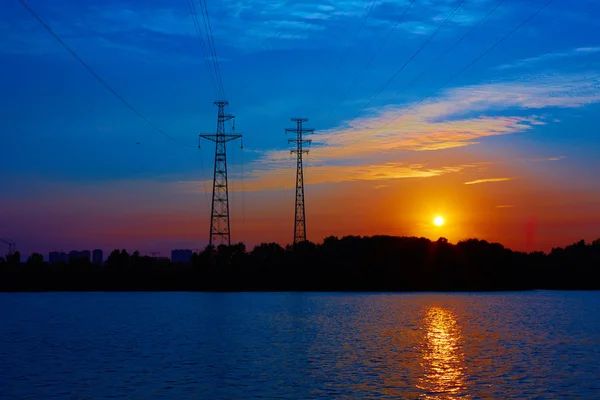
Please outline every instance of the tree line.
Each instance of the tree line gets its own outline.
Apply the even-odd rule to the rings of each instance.
[[[121,250],[112,251],[104,265],[92,265],[89,260],[73,260],[67,263],[46,264],[40,254],[32,254],[25,262],[21,262],[18,252],[7,258],[0,258],[0,291],[480,291],[552,289],[600,290],[600,239],[587,244],[583,240],[563,248],[555,248],[547,254],[542,252],[525,253],[511,250],[498,243],[490,243],[484,240],[470,239],[451,244],[444,237],[434,241],[425,238],[381,236],[364,237],[350,236],[339,238],[331,236],[318,245],[309,241],[283,247],[276,243],[263,243],[248,251],[243,243],[231,245],[207,246],[202,252],[192,254],[191,263],[175,263]]]

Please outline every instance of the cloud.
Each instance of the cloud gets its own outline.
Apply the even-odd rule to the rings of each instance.
[[[194,54],[190,55],[188,48],[181,52],[181,45],[165,39],[164,35],[196,35],[191,17],[188,12],[186,20],[184,15],[170,9],[131,9],[125,5],[109,5],[93,6],[67,14],[62,13],[54,18],[47,17],[51,12],[40,7],[40,15],[56,34],[86,61],[101,47],[119,51],[135,56],[137,61],[169,63],[199,63],[203,62]],[[9,21],[0,21],[0,54],[19,54],[40,55],[64,54],[65,49],[28,14],[22,19],[14,18]]]
[[[434,168],[421,164],[408,164],[393,162],[363,165],[326,165],[310,166],[305,176],[305,184],[338,183],[356,181],[374,181],[394,179],[421,178],[433,177],[461,171],[468,168],[477,166],[472,164]],[[238,178],[230,179],[230,191],[248,191],[281,190],[291,189],[294,185],[293,178],[293,170],[288,160],[285,167],[274,169],[253,170],[249,179],[247,178],[243,184]],[[196,192],[203,192],[209,190],[211,181],[178,181],[187,191]],[[376,188],[381,188],[386,186],[377,184]]]
[[[466,182],[463,184],[468,185],[469,185],[485,183],[491,183],[509,181],[514,179],[516,178],[510,177],[506,177],[502,178],[490,178],[480,179],[472,181]]]
[[[557,161],[562,160],[568,158],[565,156],[558,156],[558,157],[540,158],[533,159],[534,162],[555,161]]]
[[[348,45],[348,27],[358,26],[373,4],[373,0],[326,0],[319,2],[292,0],[273,2],[269,0],[224,0],[207,4],[213,33],[218,49],[231,48],[247,53],[274,49],[344,47]],[[54,29],[60,22],[73,31],[70,39],[84,38],[88,40],[99,37],[110,36],[125,45],[134,45],[158,52],[165,51],[160,47],[170,46],[171,52],[182,52],[186,46],[174,39],[164,36],[195,37],[196,33],[188,5],[184,2],[166,5],[137,4],[117,1],[93,5],[83,4],[70,10],[70,14],[55,15],[60,21],[48,21]],[[407,33],[403,35],[402,40],[418,37],[435,29],[452,11],[456,5],[454,0],[423,1],[416,1],[397,28]],[[381,40],[382,33],[394,27],[411,0],[399,0],[395,2],[376,1],[360,35],[360,40]],[[487,11],[492,0],[472,0],[455,15],[443,31],[449,31],[454,27],[472,23]],[[198,4],[196,12],[204,29]],[[34,43],[26,38],[21,42]],[[20,46],[11,46],[14,52]]]
[[[514,205],[497,205],[496,208],[514,208]]]
[[[533,114],[527,116],[501,115],[501,111],[514,109],[531,110],[550,108],[575,108],[600,101],[600,74],[596,73],[569,75],[543,75],[515,80],[460,87],[447,90],[438,96],[409,110],[407,105],[390,105],[382,108],[367,110],[372,114],[345,122],[342,126],[319,133],[313,138],[324,143],[325,147],[315,148],[313,154],[330,159],[338,159],[370,156],[402,150],[424,151],[438,150],[475,145],[486,137],[526,132],[535,126],[549,123],[546,118]],[[490,117],[487,113],[496,114]]]
[[[431,33],[439,27],[457,7],[458,2],[451,0],[425,1],[414,1],[399,25],[398,21],[410,3],[410,0],[391,2],[382,2],[376,5],[367,22],[367,26],[376,27],[387,26],[394,27],[405,32],[404,37],[408,33],[416,37]],[[493,2],[488,0],[480,0],[476,1],[469,1],[461,5],[443,28],[444,32],[448,34],[453,28],[465,25],[473,25],[487,13]]]
[[[209,61],[224,62],[228,62],[232,60],[229,58],[220,57],[220,56],[215,57],[211,56],[204,57],[205,60]]]
[[[64,51],[60,45],[49,34],[39,27],[38,23],[33,20],[25,20],[21,21],[0,21],[0,50],[0,54],[22,54],[43,55],[52,54],[60,51]],[[55,32],[64,37],[67,32],[62,25],[58,25],[52,22],[51,26]]]
[[[425,178],[463,171],[467,167],[460,162],[432,167],[425,161],[429,157],[418,153],[445,150],[477,145],[488,137],[523,133],[552,122],[552,118],[536,115],[537,110],[557,108],[575,108],[600,101],[600,74],[596,73],[569,75],[548,75],[453,88],[407,112],[407,105],[392,105],[370,111],[371,115],[344,122],[341,126],[317,133],[312,138],[317,145],[310,150],[311,171],[308,183],[337,182],[355,180],[393,179],[411,177]],[[251,165],[255,188],[281,188],[293,162],[288,150],[265,150]],[[466,184],[506,181],[513,178],[497,178],[473,181]],[[397,161],[406,159],[410,151],[412,162],[406,164]],[[518,115],[509,115],[519,108]],[[555,157],[546,161],[554,161],[562,158]]]
[[[232,47],[245,52],[261,51],[268,49],[287,49],[291,46],[308,48],[341,47],[348,46],[347,27],[358,25],[372,4],[373,0],[326,0],[322,2],[309,2],[298,0],[275,2],[268,0],[224,0],[207,4],[213,33],[219,48]],[[161,35],[194,37],[196,33],[188,5],[184,2],[167,7],[163,6],[135,5],[124,2],[85,6],[65,19],[64,23],[75,31],[73,37],[124,34],[120,38],[129,42],[138,33],[145,37],[149,49],[155,49]],[[435,28],[454,9],[453,0],[417,1],[398,28],[416,37]],[[403,0],[395,2],[376,2],[362,31],[361,38],[375,37],[379,40],[383,30],[397,23],[398,19],[410,1]],[[482,5],[488,4],[490,0],[472,1],[472,6],[463,8],[453,19],[451,25],[470,23],[483,11]],[[55,28],[55,20],[51,25]],[[450,24],[445,30],[451,29]]]
[[[100,6],[92,6],[82,18],[95,31],[102,33],[129,32],[143,30],[169,35],[179,35],[192,36],[196,34],[192,17],[187,6],[175,9],[169,8],[133,8],[125,4],[108,4]]]
[[[548,53],[538,56],[519,60],[509,63],[497,66],[496,69],[503,70],[507,69],[511,69],[529,66],[529,65],[543,61],[547,61],[564,58],[569,58],[573,57],[584,56],[600,52],[600,47],[579,47],[581,48],[576,48],[569,51],[562,52]]]

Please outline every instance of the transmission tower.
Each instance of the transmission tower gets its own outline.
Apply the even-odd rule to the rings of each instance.
[[[303,149],[303,143],[311,143],[311,140],[303,139],[303,133],[313,133],[315,129],[309,129],[303,128],[303,123],[309,120],[306,118],[291,118],[291,121],[296,122],[296,128],[286,129],[286,133],[296,133],[296,139],[289,139],[288,142],[296,144],[296,148],[289,151],[297,155],[296,185],[295,208],[295,215],[294,244],[306,240],[306,228],[305,209],[304,190],[303,167],[303,154],[307,154],[309,151]]]
[[[225,122],[235,118],[233,115],[225,114],[225,108],[229,103],[226,101],[215,101],[214,104],[218,106],[218,118],[216,134],[203,134],[199,137],[215,142],[215,153],[213,183],[213,188],[209,245],[213,245],[214,242],[218,241],[222,244],[230,245],[230,227],[228,193],[227,169],[226,154],[226,143],[242,137],[242,134],[225,134]]]

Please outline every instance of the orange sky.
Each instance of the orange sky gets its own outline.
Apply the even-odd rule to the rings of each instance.
[[[584,84],[584,89],[600,81],[600,76],[565,75],[558,83],[543,77],[531,82],[485,84],[452,89],[408,112],[402,107],[387,107],[371,115],[359,117],[313,135],[316,144],[305,158],[307,239],[318,242],[328,235],[377,235],[424,236],[434,240],[444,236],[452,242],[472,237],[498,242],[517,250],[543,250],[600,237],[600,195],[594,174],[594,143],[575,130],[567,135],[549,137],[563,122],[539,111],[545,107],[557,107],[594,115],[594,109],[584,110],[586,104],[600,100],[600,95],[581,95],[577,85]],[[194,149],[164,148],[179,158],[197,161],[205,167],[169,175],[149,175],[148,179],[131,178],[79,181],[13,176],[5,178],[5,187],[13,190],[2,203],[1,221],[11,228],[11,235],[23,251],[69,250],[73,248],[137,249],[146,254],[156,250],[166,254],[173,248],[202,248],[208,243],[211,181],[196,179],[211,176],[213,148]],[[283,146],[278,149],[246,149],[251,156],[242,179],[239,155],[229,164],[232,242],[243,241],[251,246],[264,241],[275,241],[285,245],[293,240],[295,160]],[[439,214],[447,223],[436,228],[431,221]],[[575,113],[568,126],[583,127]],[[494,109],[502,103],[506,115],[494,115]],[[12,186],[10,179],[19,180]]]
[[[328,235],[370,235],[379,234],[428,237],[433,240],[443,236],[453,242],[472,237],[495,241],[517,250],[549,250],[554,246],[562,246],[581,239],[592,240],[598,236],[596,229],[600,222],[600,212],[597,207],[600,197],[585,180],[580,182],[574,173],[570,182],[556,181],[565,171],[561,164],[568,160],[526,160],[522,162],[483,162],[464,154],[447,153],[446,163],[436,151],[436,159],[432,164],[434,173],[416,177],[401,173],[394,166],[383,170],[394,178],[369,178],[376,172],[365,168],[355,177],[338,179],[341,170],[307,166],[306,172],[306,202],[308,239],[318,242]],[[174,247],[201,248],[207,243],[210,209],[204,184],[181,182],[132,181],[119,183],[110,182],[74,188],[68,185],[40,184],[32,193],[29,203],[13,204],[12,215],[35,245],[47,243],[53,248],[67,250],[71,247],[136,248],[147,253],[154,251],[167,252]],[[269,188],[272,184],[263,177],[245,179],[244,186],[247,192],[240,192],[242,181],[232,180],[230,197],[233,242],[242,240],[251,245],[265,241],[290,243],[293,237],[293,164],[273,174],[282,174],[281,185],[288,190],[261,190],[262,185]],[[438,214],[447,221],[443,227],[435,227],[432,222]],[[37,195],[44,191],[51,193],[42,204],[36,201]],[[458,166],[456,156],[471,163]],[[342,182],[317,183],[329,180],[327,174],[333,174],[330,180]],[[418,167],[416,171],[430,171],[425,167]],[[442,164],[453,168],[444,172]]]

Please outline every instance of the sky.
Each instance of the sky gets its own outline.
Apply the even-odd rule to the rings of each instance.
[[[501,243],[518,251],[547,251],[582,239],[590,241],[600,237],[600,186],[594,172],[600,167],[597,116],[600,110],[600,37],[596,19],[600,6],[595,0],[556,0],[534,15],[548,0],[327,0],[321,1],[207,0],[216,56],[230,113],[235,115],[235,133],[243,133],[243,142],[228,143],[231,226],[231,240],[252,245],[272,240],[285,245],[293,241],[295,164],[285,129],[294,127],[290,117],[308,117],[306,126],[315,129],[305,164],[307,239],[318,243],[330,235],[389,235],[446,238],[453,242],[473,237]],[[0,19],[0,117],[1,121],[0,237],[13,239],[22,253],[102,248],[106,253],[115,248],[167,254],[174,248],[202,249],[208,243],[214,143],[204,141],[198,149],[199,134],[216,132],[218,93],[206,67],[216,60],[203,54],[187,1],[37,0],[25,1],[70,48],[131,106],[171,137],[165,136],[133,112],[100,83],[31,16],[18,0],[2,0]],[[431,223],[438,214],[446,220],[442,227]]]

